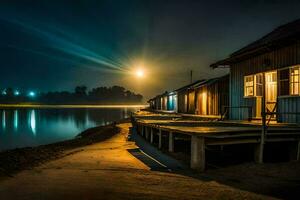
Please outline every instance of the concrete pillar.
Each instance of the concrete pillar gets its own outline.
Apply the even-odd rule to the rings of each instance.
[[[168,148],[169,152],[174,152],[174,137],[173,132],[169,132],[169,144]]]
[[[191,138],[191,168],[194,169],[201,171],[204,171],[205,169],[205,141],[203,137],[198,137],[193,135]]]
[[[149,132],[148,127],[145,126],[145,134],[146,140],[149,140]]]
[[[289,154],[290,160],[295,161],[299,161],[300,157],[300,141],[298,141],[294,143],[289,146]]]
[[[158,138],[159,136],[158,147],[160,150],[162,147],[162,131],[163,130],[159,129]]]
[[[154,133],[153,127],[152,129],[151,127],[150,138],[150,143],[153,143]]]
[[[254,149],[254,161],[257,163],[263,163],[263,152],[264,146],[260,144],[262,143],[257,143],[259,144],[255,144]]]

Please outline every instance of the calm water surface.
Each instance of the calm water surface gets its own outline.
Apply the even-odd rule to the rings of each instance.
[[[101,125],[105,125],[121,119],[130,116],[130,113],[136,111],[138,108],[114,108],[80,109],[79,108],[75,109],[0,109],[0,151],[10,149],[22,147],[36,146],[65,140],[73,138],[85,129]]]

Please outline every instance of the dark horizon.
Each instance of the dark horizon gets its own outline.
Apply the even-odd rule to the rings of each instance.
[[[107,105],[126,104],[130,105],[135,104],[139,104],[143,102],[143,96],[135,93],[120,86],[104,87],[88,88],[83,85],[81,86],[76,86],[72,92],[66,91],[50,91],[46,92],[26,91],[15,90],[12,88],[7,88],[0,96],[0,104],[7,104],[7,106],[17,104],[24,104],[32,103],[36,105],[41,105],[39,104],[48,105]]]
[[[271,31],[281,25],[300,18],[300,2],[294,1],[223,1],[134,1],[66,1],[2,1],[0,10],[1,42],[0,49],[2,63],[0,77],[0,88],[11,87],[21,89],[31,89],[43,92],[51,90],[69,90],[77,85],[85,85],[90,88],[100,85],[105,86],[121,85],[136,93],[141,93],[145,100],[166,90],[173,90],[190,82],[189,71],[194,70],[194,80],[224,75],[228,70],[213,70],[208,66],[216,61],[226,57],[231,53]],[[140,67],[145,69],[145,78],[136,78],[132,73]]]

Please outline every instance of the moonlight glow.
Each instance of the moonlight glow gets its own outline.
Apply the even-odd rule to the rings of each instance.
[[[143,70],[142,69],[138,69],[136,72],[136,76],[140,78],[144,77],[145,74]]]

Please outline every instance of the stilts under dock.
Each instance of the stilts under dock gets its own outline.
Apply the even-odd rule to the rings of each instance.
[[[178,115],[172,114],[159,114],[147,112],[138,112],[133,115],[132,118],[133,125],[137,132],[143,136],[147,140],[151,143],[155,143],[159,149],[166,145],[169,152],[173,152],[177,147],[174,140],[184,140],[190,142],[190,167],[197,170],[204,171],[206,167],[206,151],[209,146],[218,146],[222,147],[226,145],[245,144],[253,144],[253,159],[257,162],[262,162],[260,156],[264,154],[264,149],[261,145],[261,125],[257,124],[257,123],[225,121],[202,121],[182,118]],[[289,160],[299,160],[300,154],[300,128],[298,125],[272,124],[268,129],[265,139],[265,143],[271,143],[290,142],[289,149]]]

